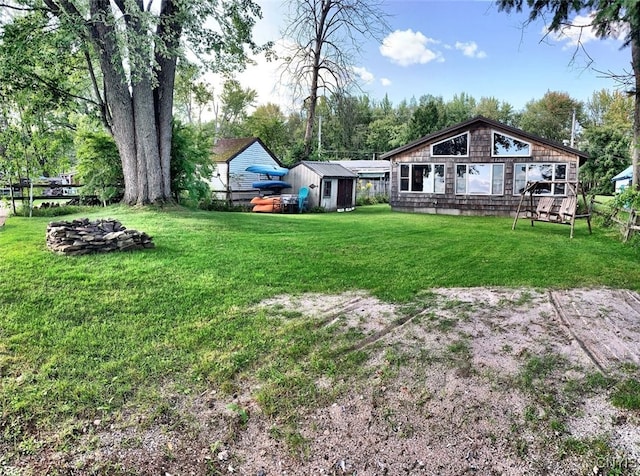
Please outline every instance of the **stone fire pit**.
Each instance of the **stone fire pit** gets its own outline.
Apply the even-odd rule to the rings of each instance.
[[[78,255],[116,251],[124,251],[151,248],[155,247],[151,237],[143,232],[126,229],[119,221],[112,219],[102,219],[94,221],[85,218],[71,221],[62,221],[50,222],[47,227],[46,236],[47,247],[54,252],[67,255]]]

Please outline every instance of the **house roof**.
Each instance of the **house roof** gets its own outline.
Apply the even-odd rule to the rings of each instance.
[[[371,173],[375,172],[384,173],[390,171],[390,160],[334,160],[328,162],[338,164],[356,173]]]
[[[423,137],[405,145],[392,150],[380,156],[381,159],[390,159],[399,154],[428,143],[435,142],[439,139],[443,139],[460,131],[465,130],[473,125],[484,124],[504,131],[510,134],[543,144],[553,148],[558,149],[570,154],[578,156],[581,164],[589,157],[589,155],[576,149],[551,140],[546,139],[536,135],[482,116],[477,116],[473,118],[433,133]]]
[[[357,174],[337,163],[314,161],[302,161],[292,167],[294,168],[298,166],[303,165],[309,168],[321,177],[340,177],[357,178]]]
[[[630,166],[612,178],[611,181],[615,181],[631,179],[633,178],[633,166]]]
[[[283,165],[271,150],[257,137],[249,137],[247,138],[222,138],[217,141],[212,150],[214,156],[213,161],[218,163],[225,162],[229,162],[239,155],[255,143],[259,143],[262,148],[281,166]]]

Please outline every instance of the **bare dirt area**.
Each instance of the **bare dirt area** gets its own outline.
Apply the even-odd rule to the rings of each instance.
[[[132,413],[106,425],[94,421],[77,450],[38,456],[39,460],[24,461],[35,475],[57,467],[56,473],[79,474],[103,473],[180,475],[191,474],[288,475],[565,475],[640,474],[640,412],[616,408],[610,399],[620,381],[639,378],[640,352],[640,296],[632,291],[605,289],[549,290],[485,288],[481,289],[434,289],[419,296],[409,305],[390,305],[365,294],[282,296],[259,305],[266,308],[294,310],[324,326],[333,326],[341,332],[357,332],[361,337],[347,352],[366,352],[362,372],[348,381],[324,378],[315,383],[318,388],[344,387],[337,398],[321,408],[301,408],[291,433],[273,417],[265,416],[254,398],[255,384],[250,384],[230,403],[214,389],[197,396],[170,395],[164,420],[156,418],[153,424],[140,424],[140,416]]]

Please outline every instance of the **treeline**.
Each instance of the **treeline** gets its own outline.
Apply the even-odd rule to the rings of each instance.
[[[494,97],[475,98],[463,92],[449,100],[430,94],[393,104],[387,97],[377,101],[365,96],[333,96],[321,98],[318,108],[319,119],[316,124],[316,141],[310,160],[375,159],[381,154],[431,133],[479,115],[522,129],[530,133],[577,148],[588,153],[591,157],[581,169],[581,178],[588,189],[598,193],[611,193],[613,189],[611,178],[631,163],[630,157],[632,136],[633,98],[616,91],[600,90],[584,103],[563,92],[548,91],[542,98],[528,102],[522,110],[517,110],[509,103]],[[288,165],[303,159],[304,115],[297,113],[285,114],[278,105],[272,104],[254,106],[256,93],[249,89],[242,89],[236,81],[226,82],[213,120],[203,124],[185,114],[185,95],[177,95],[176,111],[186,122],[197,123],[213,137],[235,137],[258,136]]]

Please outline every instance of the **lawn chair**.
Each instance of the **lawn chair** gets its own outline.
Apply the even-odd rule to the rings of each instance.
[[[299,190],[298,199],[298,207],[299,213],[302,213],[303,209],[305,206],[308,198],[309,190],[307,187],[303,187]]]

